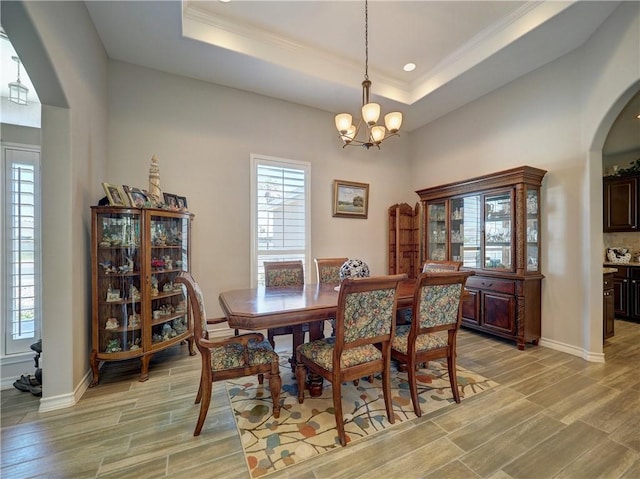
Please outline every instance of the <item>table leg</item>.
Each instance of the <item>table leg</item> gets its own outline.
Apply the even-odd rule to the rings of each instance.
[[[322,394],[323,384],[323,379],[321,376],[314,373],[307,373],[307,387],[311,397],[317,397]],[[309,337],[310,341],[323,338],[323,333],[324,321],[315,321],[309,324]]]

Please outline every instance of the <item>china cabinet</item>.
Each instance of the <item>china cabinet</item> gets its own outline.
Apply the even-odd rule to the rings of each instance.
[[[92,349],[90,359],[93,376],[90,386],[96,386],[99,380],[99,365],[101,361],[113,361],[140,358],[141,362],[140,382],[148,379],[149,361],[154,353],[187,340],[189,344],[189,353],[194,356],[192,324],[189,320],[188,304],[183,286],[173,283],[180,271],[188,271],[190,263],[190,229],[192,214],[156,209],[123,208],[115,207],[92,207]]]
[[[640,199],[638,195],[638,176],[630,176],[626,177],[603,177],[603,232],[633,232],[638,231],[639,215],[639,205]]]
[[[463,325],[472,328],[515,340],[519,349],[524,349],[526,342],[538,343],[540,336],[541,308],[541,282],[544,277],[540,269],[540,193],[541,183],[546,171],[527,166],[516,168],[459,182],[417,191],[425,210],[422,249],[423,259],[461,261],[464,269],[472,269],[477,273],[466,281],[468,294],[463,304]]]

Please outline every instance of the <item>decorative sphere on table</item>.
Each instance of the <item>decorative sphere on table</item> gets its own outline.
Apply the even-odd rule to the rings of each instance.
[[[339,273],[341,282],[342,281],[347,278],[364,278],[370,276],[370,271],[368,265],[363,261],[359,259],[348,259],[341,267]]]

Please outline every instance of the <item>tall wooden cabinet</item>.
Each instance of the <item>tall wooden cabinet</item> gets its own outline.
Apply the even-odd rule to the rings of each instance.
[[[90,387],[97,385],[99,378],[99,365],[101,361],[113,361],[140,358],[141,362],[140,382],[148,379],[149,362],[153,354],[185,340],[189,342],[189,353],[194,356],[193,329],[189,316],[188,304],[183,286],[174,283],[175,277],[182,271],[188,271],[190,263],[190,229],[192,216],[188,213],[174,212],[168,210],[109,207],[92,207],[92,349],[90,360],[93,376]]]
[[[473,269],[476,274],[468,279],[466,284],[469,294],[463,305],[463,325],[499,336],[516,340],[519,349],[524,349],[527,341],[537,345],[541,334],[541,282],[544,277],[540,271],[540,186],[546,171],[527,166],[516,168],[464,181],[416,191],[423,202],[424,213],[423,259],[463,261],[463,269]]]
[[[416,278],[421,268],[419,251],[420,237],[420,227],[419,216],[420,208],[418,203],[414,208],[406,203],[392,205],[388,210],[388,226],[389,230],[388,245],[388,274],[397,274],[406,273],[409,278]]]

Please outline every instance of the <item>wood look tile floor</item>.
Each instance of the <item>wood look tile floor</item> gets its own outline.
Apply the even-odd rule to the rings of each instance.
[[[500,479],[577,478],[633,479],[640,477],[640,324],[616,320],[614,337],[605,343],[606,364],[598,364],[542,347],[530,346],[519,352],[513,343],[462,329],[458,343],[459,364],[498,382],[499,387],[428,415],[268,476],[274,478],[481,478]],[[137,361],[105,364],[98,387],[88,390],[75,407],[39,414],[37,397],[15,390],[1,391],[1,477],[6,479],[37,478],[250,478],[223,383],[215,383],[212,403],[201,436],[192,437],[198,409],[194,402],[199,376],[199,357],[189,357],[184,345],[154,356],[148,382],[139,383]],[[290,344],[289,336],[278,337],[278,347]]]

